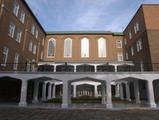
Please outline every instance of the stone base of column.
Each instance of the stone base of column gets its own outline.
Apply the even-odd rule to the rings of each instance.
[[[62,106],[61,107],[65,109],[69,107],[68,104],[62,104]]]
[[[25,102],[19,102],[18,106],[21,107],[26,107],[27,105],[27,103]]]
[[[149,104],[150,108],[157,108],[157,105],[154,103],[149,103],[148,106]]]
[[[112,109],[112,104],[106,104],[106,108],[108,109]]]

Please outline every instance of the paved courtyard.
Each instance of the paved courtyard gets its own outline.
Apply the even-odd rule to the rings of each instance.
[[[0,107],[0,120],[158,120],[159,116],[159,110],[143,110],[145,109],[139,110],[140,109],[132,110],[124,110],[116,111],[106,110],[80,109],[76,110],[70,109],[65,110],[63,109],[50,109],[32,108],[27,108],[9,107]]]

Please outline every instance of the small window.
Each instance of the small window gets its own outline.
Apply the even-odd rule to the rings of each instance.
[[[38,30],[36,28],[36,33],[35,36],[37,40],[38,37]]]
[[[25,12],[23,11],[22,10],[20,16],[20,20],[23,24],[25,21]]]
[[[55,55],[55,54],[56,40],[54,39],[50,39],[48,42],[48,57],[54,57]]]
[[[18,16],[19,9],[19,5],[15,0],[13,8],[13,14],[16,16]]]
[[[142,50],[142,39],[139,39],[136,44],[137,46],[137,52],[138,52]]]
[[[3,66],[7,66],[6,65],[8,58],[9,49],[6,47],[4,47],[3,50],[2,63]]]
[[[132,39],[132,34],[133,33],[129,32],[129,39]]]
[[[36,34],[35,33],[35,25],[32,25],[31,30],[32,35]]]
[[[122,48],[122,41],[120,40],[119,39],[116,43],[116,48]]]
[[[32,40],[29,44],[29,49],[27,49],[31,52],[32,52],[33,46]]]
[[[13,68],[15,70],[17,70],[18,66],[19,58],[19,54],[17,52],[15,55]]]
[[[134,29],[135,35],[138,31],[139,33],[140,28],[139,27],[139,23],[138,22],[134,25]]]
[[[15,25],[11,22],[9,26],[8,35],[9,36],[13,38],[14,36],[15,29]]]
[[[36,51],[37,47],[38,46],[34,45],[33,50],[33,54],[36,54]]]
[[[118,53],[117,56],[118,61],[123,61],[123,53]]]
[[[135,48],[131,47],[131,54],[133,57],[134,53],[134,49]]]
[[[16,40],[19,44],[21,42],[22,32],[23,31],[19,30],[18,29],[16,37]]]

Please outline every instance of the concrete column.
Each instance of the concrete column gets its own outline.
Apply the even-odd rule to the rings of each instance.
[[[46,83],[43,83],[42,94],[42,100],[45,101],[46,99]]]
[[[97,72],[97,65],[94,65],[94,69],[95,71],[93,72]]]
[[[118,72],[117,67],[117,65],[114,65],[115,71],[116,72]]]
[[[117,83],[115,87],[115,96],[117,99],[120,95],[119,90],[120,92],[119,88],[119,84]]]
[[[106,107],[109,109],[113,108],[112,107],[112,94],[111,87],[111,83],[112,82],[108,81],[106,83],[106,92],[107,98]]]
[[[71,104],[71,97],[72,99],[71,90],[71,84],[67,84],[69,85],[68,88],[68,101],[69,99],[68,103]]]
[[[129,82],[125,82],[126,88],[126,99],[129,101],[131,101],[130,95],[130,91]]]
[[[99,86],[95,85],[94,86],[94,93],[95,97],[98,97],[98,91],[97,87]]]
[[[77,65],[74,65],[74,72],[77,72]]]
[[[76,98],[77,96],[77,85],[73,85],[73,97]]]
[[[38,81],[34,81],[34,92],[33,99],[33,103],[38,103],[38,94],[39,86],[39,82]]]
[[[102,83],[101,85],[102,89],[102,94],[101,92],[102,96],[102,104],[106,104],[106,93],[105,84]]]
[[[135,100],[137,104],[140,104],[141,103],[140,98],[139,86],[139,82],[140,81],[136,80],[134,82],[134,88]]]
[[[54,83],[53,87],[52,91],[53,89],[52,94],[52,98],[56,98],[56,85]]]
[[[155,102],[154,93],[153,82],[151,81],[147,81],[147,87],[148,97],[148,101],[151,108],[156,108],[157,106]]]
[[[62,103],[62,108],[68,108],[69,100],[68,101],[69,96],[68,93],[69,95],[68,88],[69,90],[68,86],[68,82],[66,81],[64,81],[63,84],[63,90]]]
[[[21,90],[20,99],[19,106],[23,106],[21,107],[26,106],[27,106],[27,95],[28,81],[26,80],[22,80],[21,86]]]
[[[56,66],[58,65],[54,65],[54,72],[56,72]]]
[[[123,86],[121,82],[119,86],[120,90],[120,99],[123,100],[124,100],[124,99]]]
[[[51,99],[51,93],[52,87],[52,83],[50,83],[48,89],[48,94],[47,98],[48,100]]]

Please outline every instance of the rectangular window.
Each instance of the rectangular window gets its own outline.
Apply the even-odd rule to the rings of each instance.
[[[123,61],[123,53],[118,53],[117,56],[118,61]]]
[[[22,32],[23,31],[19,30],[18,29],[16,37],[16,40],[19,44],[21,42]]]
[[[2,66],[6,66],[6,65],[8,58],[9,49],[6,47],[4,47],[3,50],[2,62]]]
[[[17,70],[18,66],[19,58],[19,54],[17,52],[15,55],[13,68],[15,70]]]
[[[133,33],[129,32],[129,39],[132,39],[132,34]]]
[[[19,9],[19,5],[15,0],[13,8],[13,14],[16,16],[18,16]]]
[[[102,38],[101,38],[99,39],[98,40],[98,56],[101,57],[106,57],[106,39]]]
[[[138,22],[134,25],[134,29],[135,35],[138,31],[139,33],[140,28],[139,27],[139,23]]]
[[[20,16],[20,20],[23,24],[25,21],[25,12],[23,11],[22,10]]]
[[[131,47],[131,54],[133,57],[134,53],[134,49],[135,48]]]
[[[9,25],[8,36],[9,36],[13,38],[14,37],[15,27],[15,26],[11,21]]]
[[[35,33],[35,25],[32,25],[31,30],[32,35],[36,34]]]
[[[89,57],[89,39],[87,38],[83,38],[81,41],[81,57],[86,58],[84,57]]]
[[[37,49],[36,45],[34,45],[33,50],[33,54],[36,54],[36,49]]]
[[[119,39],[116,43],[116,48],[122,48],[122,41],[120,40]]]
[[[36,33],[35,36],[37,40],[38,37],[38,30],[36,28]]]
[[[142,39],[139,39],[136,44],[137,46],[137,52],[138,52],[142,50]]]

